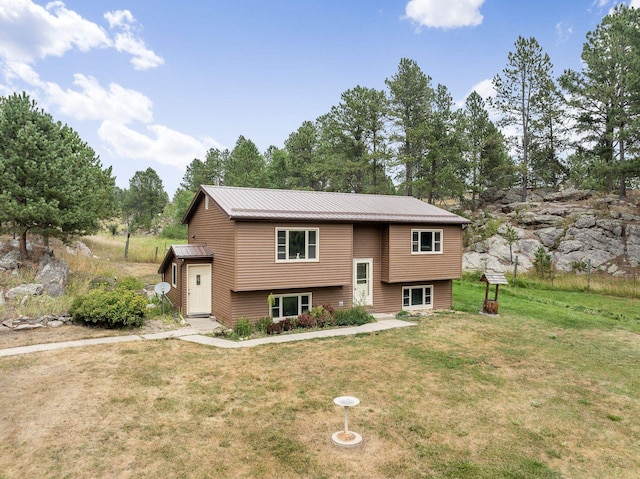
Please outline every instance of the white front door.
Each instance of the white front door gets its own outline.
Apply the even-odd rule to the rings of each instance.
[[[353,296],[353,305],[372,306],[373,304],[373,289],[372,284],[373,258],[368,258],[364,259],[353,259],[353,283],[354,287]]]
[[[187,315],[209,315],[211,312],[211,265],[187,265]]]

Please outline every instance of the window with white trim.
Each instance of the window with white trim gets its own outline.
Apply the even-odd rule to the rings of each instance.
[[[431,230],[411,229],[412,239],[412,254],[437,254],[442,253],[442,230]]]
[[[421,285],[419,286],[408,286],[402,288],[402,299],[403,309],[419,309],[432,308],[433,304],[433,285]]]
[[[172,262],[171,277],[172,286],[175,287],[177,286],[177,276],[178,278],[177,269],[177,264]]]
[[[297,317],[306,311],[310,311],[312,302],[312,297],[311,293],[302,293],[298,294],[272,295],[271,316],[275,321],[291,317]]]
[[[318,248],[319,232],[318,228],[304,229],[282,228],[276,228],[276,262],[301,261],[318,261]]]

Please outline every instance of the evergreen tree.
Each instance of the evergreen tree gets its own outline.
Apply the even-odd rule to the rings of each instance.
[[[329,165],[330,189],[338,191],[352,191],[358,193],[379,192],[387,186],[384,164],[385,150],[385,141],[384,130],[386,115],[386,100],[383,92],[368,88],[357,86],[341,94],[341,102],[336,106],[332,107],[329,113],[320,117],[318,121],[321,130],[323,150]]]
[[[620,3],[612,13],[606,16],[593,32],[589,32],[582,51],[583,68],[580,72],[565,70],[559,81],[568,94],[570,107],[576,112],[577,131],[584,135],[573,158],[573,163],[580,175],[577,179],[602,179],[600,186],[608,192],[612,191],[617,180],[620,197],[626,197],[626,180],[640,177],[640,166],[637,153],[639,133],[640,109],[640,21],[640,10]]]
[[[30,231],[41,234],[46,238],[53,236],[66,240],[73,235],[91,234],[99,230],[99,220],[112,216],[114,209],[114,182],[110,168],[104,170],[94,151],[69,127],[53,120],[51,116],[42,110],[25,94],[13,94],[7,97],[0,98],[0,224],[5,231],[14,231],[20,236],[20,250],[23,257],[27,255],[26,245],[27,235]]]
[[[197,158],[192,161],[187,167],[180,186],[183,189],[193,192],[197,191],[201,185],[220,185],[224,177],[225,165],[229,156],[229,150],[220,151],[219,149],[210,148],[204,161]]]
[[[410,196],[414,195],[414,182],[417,165],[422,164],[426,147],[428,132],[428,119],[432,102],[435,94],[431,86],[431,78],[425,75],[414,60],[403,58],[400,62],[397,73],[385,81],[389,89],[390,116],[394,128],[391,138],[397,145],[396,157],[393,166],[400,167],[401,171],[402,186],[406,195]]]
[[[229,186],[252,187],[264,187],[266,184],[266,165],[264,157],[262,156],[254,143],[241,135],[238,139],[234,148],[231,152],[225,168],[224,179],[224,184]]]
[[[137,171],[129,182],[129,188],[125,195],[125,199],[126,211],[130,213],[132,220],[132,226],[150,230],[156,217],[162,213],[168,202],[168,195],[164,189],[162,181],[155,170],[150,167],[143,171]]]
[[[502,113],[501,126],[513,126],[517,128],[519,137],[515,142],[515,147],[520,160],[519,165],[522,191],[521,196],[522,202],[526,201],[530,172],[530,155],[533,148],[532,134],[534,127],[533,122],[542,114],[544,99],[549,97],[548,90],[553,83],[551,76],[552,66],[549,56],[543,52],[541,47],[534,37],[527,39],[520,36],[515,43],[515,51],[508,54],[508,64],[503,71],[503,76],[497,74],[493,80],[493,85],[497,95],[492,100],[492,105]]]
[[[427,134],[423,159],[416,167],[413,194],[420,198],[425,198],[430,204],[434,204],[437,199],[441,200],[450,197],[463,198],[465,190],[466,165],[462,163],[461,146],[461,139],[458,128],[458,113],[453,110],[453,98],[445,86],[439,84],[436,89],[427,123]]]
[[[285,149],[287,153],[288,161],[286,170],[288,178],[287,187],[294,189],[324,190],[328,183],[328,179],[325,173],[323,158],[320,151],[320,133],[319,128],[316,123],[309,121],[305,121],[295,132],[291,133],[285,142]]]

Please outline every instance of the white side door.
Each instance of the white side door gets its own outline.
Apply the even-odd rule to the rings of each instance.
[[[187,315],[209,315],[211,312],[211,265],[187,265]]]
[[[353,284],[354,288],[353,293],[353,305],[372,306],[373,304],[373,287],[372,283],[373,271],[373,258],[365,258],[363,259],[353,259]]]

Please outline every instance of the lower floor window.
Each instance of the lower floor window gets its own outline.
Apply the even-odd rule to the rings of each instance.
[[[304,293],[300,294],[296,294],[276,295],[272,296],[271,315],[274,320],[298,316],[304,312],[311,310],[311,293]]]
[[[402,291],[403,297],[403,308],[432,308],[433,290],[433,286],[411,286],[409,287],[403,287]]]

